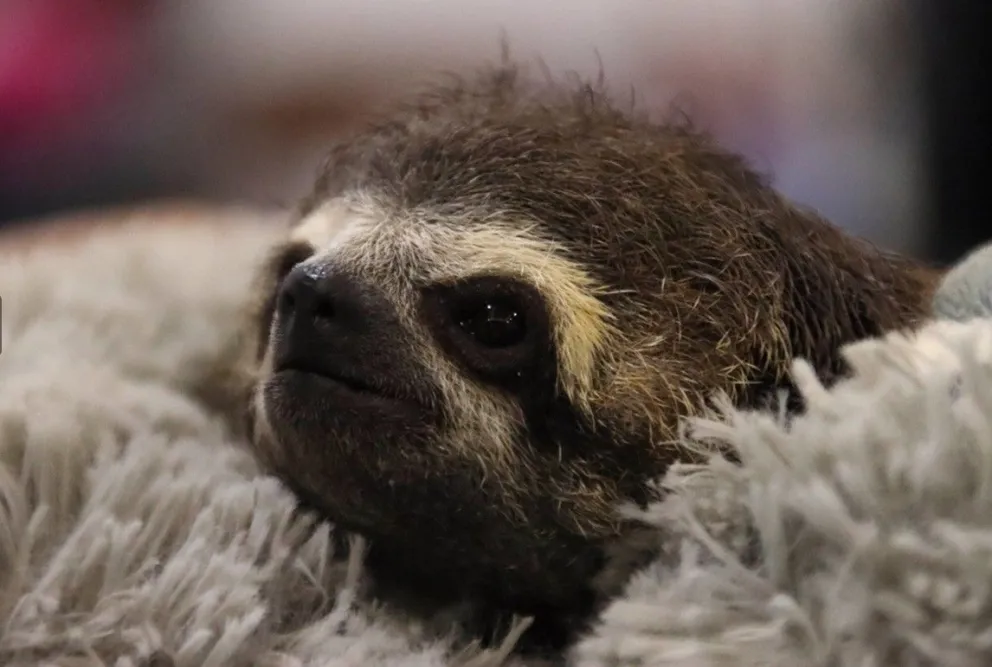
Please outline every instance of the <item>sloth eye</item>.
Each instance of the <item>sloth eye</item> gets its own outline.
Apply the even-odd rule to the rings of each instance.
[[[530,381],[538,367],[553,362],[553,351],[550,347],[547,316],[540,293],[530,285],[508,278],[483,275],[450,284],[434,285],[424,290],[423,312],[427,324],[443,349],[479,378],[501,384],[517,386]]]
[[[496,349],[512,347],[523,342],[527,334],[527,325],[523,307],[513,299],[507,297],[496,296],[470,299],[456,307],[454,319],[462,330],[477,343],[483,347]]]

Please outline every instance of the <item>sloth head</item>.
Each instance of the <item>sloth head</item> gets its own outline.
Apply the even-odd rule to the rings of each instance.
[[[260,458],[309,505],[340,527],[369,537],[374,574],[438,598],[486,600],[500,608],[541,615],[591,604],[606,548],[629,530],[614,512],[620,503],[649,501],[649,483],[685,454],[677,446],[678,419],[699,411],[716,390],[747,406],[785,384],[790,358],[805,356],[826,376],[840,371],[836,348],[846,341],[907,324],[926,309],[929,278],[908,263],[856,241],[786,202],[742,162],[684,124],[661,124],[614,106],[595,86],[529,82],[509,66],[434,91],[337,146],[289,235],[263,275],[258,382],[253,401],[255,448]]]

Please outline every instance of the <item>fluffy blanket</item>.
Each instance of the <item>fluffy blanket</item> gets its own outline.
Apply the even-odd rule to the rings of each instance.
[[[745,413],[727,407],[688,426],[685,437],[695,448],[727,443],[740,454],[739,467],[716,455],[705,465],[676,467],[660,482],[670,493],[640,516],[663,534],[665,547],[655,564],[640,573],[564,660],[573,665],[763,665],[986,665],[992,663],[992,320],[934,322],[913,335],[859,342],[846,350],[855,376],[827,391],[800,360],[794,376],[809,405],[808,413],[788,422],[776,412]],[[146,386],[119,391],[89,375],[74,376],[53,360],[19,358],[8,340],[0,371],[0,665],[184,667],[390,665],[398,667],[524,665],[510,654],[514,632],[500,648],[483,650],[432,622],[408,618],[362,597],[361,545],[337,558],[330,528],[294,514],[292,498],[273,480],[260,475],[251,460],[197,404]],[[971,273],[938,295],[937,313],[977,315],[989,295]],[[66,444],[81,439],[94,443],[95,459]]]

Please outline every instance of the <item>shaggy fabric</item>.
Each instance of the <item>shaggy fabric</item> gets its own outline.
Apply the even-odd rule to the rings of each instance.
[[[730,408],[690,424],[685,437],[693,447],[733,446],[743,462],[738,467],[715,455],[707,465],[676,467],[660,482],[670,494],[646,512],[625,509],[662,532],[664,548],[655,564],[634,576],[625,594],[606,609],[596,627],[563,657],[575,666],[636,665],[676,666],[985,665],[992,663],[992,321],[935,322],[916,334],[857,343],[846,350],[855,375],[827,391],[803,362],[796,362],[795,378],[809,405],[808,413],[788,421],[773,412],[740,412]],[[527,664],[509,654],[515,633],[496,649],[482,650],[437,619],[412,619],[362,597],[361,544],[346,557],[335,551],[330,528],[294,513],[290,494],[262,474],[212,414],[178,389],[145,382],[107,362],[127,352],[124,339],[111,347],[54,325],[42,331],[7,322],[6,349],[0,359],[0,665],[283,667],[364,665],[480,667]],[[86,294],[66,293],[24,296],[69,311]],[[169,331],[150,326],[140,343],[167,340]],[[185,350],[169,363],[188,363]],[[143,263],[134,280],[154,269]]]
[[[992,242],[973,250],[947,272],[934,296],[933,310],[936,317],[961,321],[973,318],[992,315]]]

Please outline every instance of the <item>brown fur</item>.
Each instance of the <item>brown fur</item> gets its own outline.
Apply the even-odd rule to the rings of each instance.
[[[788,363],[795,356],[808,358],[825,378],[843,372],[837,348],[849,341],[912,325],[925,315],[936,273],[849,236],[781,197],[739,157],[722,150],[686,123],[662,124],[611,103],[598,85],[533,81],[508,64],[474,78],[440,87],[334,148],[313,192],[300,209],[298,233],[264,276],[267,303],[260,316],[260,381],[253,404],[257,453],[309,504],[332,520],[372,538],[371,568],[383,580],[451,601],[467,598],[505,610],[561,619],[592,610],[598,593],[590,583],[604,565],[604,550],[632,530],[613,514],[618,502],[649,500],[648,483],[684,454],[674,444],[679,419],[699,411],[716,391],[726,391],[739,405],[756,405],[788,382]],[[387,391],[420,404],[425,416],[402,426],[400,416],[369,419],[322,415],[336,406],[313,388],[279,383],[267,344],[275,289],[286,270],[301,261],[347,271],[388,305],[389,330],[371,332],[386,360],[370,376]],[[496,387],[465,374],[439,341],[418,295],[481,273],[517,279],[533,287],[549,320],[549,366],[520,388]]]

